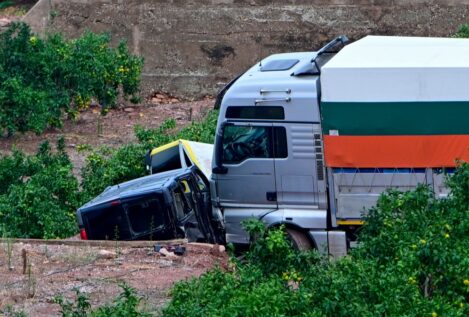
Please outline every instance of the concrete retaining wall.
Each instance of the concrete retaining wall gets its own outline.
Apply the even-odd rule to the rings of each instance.
[[[125,37],[134,53],[144,56],[145,60],[143,87],[144,93],[162,90],[169,91],[177,95],[196,96],[215,93],[219,86],[260,59],[272,53],[300,50],[314,50],[337,35],[344,34],[355,40],[367,34],[430,36],[448,36],[454,33],[460,24],[469,22],[469,0],[414,0],[410,1],[398,0],[275,0],[81,0],[40,0],[25,18],[36,32],[61,31],[69,37],[76,37],[87,29],[98,32],[105,31],[111,33],[116,42]]]

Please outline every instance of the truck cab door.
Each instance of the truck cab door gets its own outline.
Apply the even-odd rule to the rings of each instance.
[[[221,161],[226,173],[211,174],[217,183],[218,203],[222,207],[277,208],[277,199],[275,179],[273,144],[273,126],[269,123],[259,123],[238,122],[234,123],[228,123],[222,126],[222,132],[221,144],[217,144],[220,148]]]
[[[323,161],[321,130],[319,124],[297,123],[273,123],[276,132],[274,136],[275,148],[282,153],[276,154],[275,165],[278,202],[280,208],[298,208],[302,209],[306,208],[311,209],[327,208],[327,203],[325,173]]]

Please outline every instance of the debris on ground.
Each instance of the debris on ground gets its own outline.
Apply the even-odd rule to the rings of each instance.
[[[158,104],[170,104],[179,103],[180,101],[179,99],[169,94],[161,92],[157,92],[152,95],[151,95],[149,99],[150,103],[157,105]]]

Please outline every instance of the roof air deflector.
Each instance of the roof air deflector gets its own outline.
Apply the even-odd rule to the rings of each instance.
[[[339,52],[332,49],[340,43],[343,47],[349,43],[349,39],[343,35],[337,37],[331,41],[321,48],[311,60],[311,64],[307,64],[291,74],[291,76],[315,75],[320,75],[320,68],[317,62],[317,58],[324,54],[330,53],[331,54]]]

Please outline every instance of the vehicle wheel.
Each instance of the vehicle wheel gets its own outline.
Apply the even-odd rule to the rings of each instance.
[[[289,228],[286,229],[288,237],[288,238],[292,243],[294,248],[301,251],[303,251],[310,250],[314,248],[312,244],[306,235],[306,234],[297,230]]]

